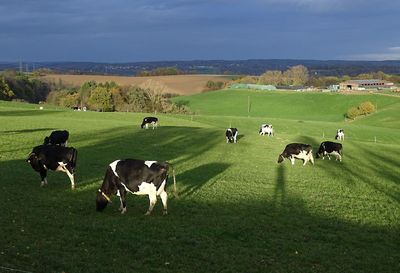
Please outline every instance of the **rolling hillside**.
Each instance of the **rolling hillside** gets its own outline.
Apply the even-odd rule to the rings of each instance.
[[[400,272],[400,246],[399,242],[400,222],[400,141],[399,98],[370,95],[345,96],[337,94],[230,91],[220,91],[176,98],[196,111],[197,115],[177,115],[157,114],[161,126],[156,130],[141,130],[140,123],[147,113],[118,113],[78,112],[45,105],[42,111],[35,105],[0,101],[0,163],[2,202],[0,225],[5,236],[0,237],[0,266],[32,272],[304,272]],[[180,198],[169,195],[169,215],[163,218],[160,199],[150,217],[143,216],[148,206],[148,197],[130,195],[127,199],[128,214],[119,215],[119,199],[115,196],[102,214],[95,211],[95,195],[109,163],[121,158],[136,158],[168,161],[174,165]],[[54,129],[67,129],[70,133],[69,145],[78,149],[77,189],[71,192],[68,177],[62,173],[48,173],[48,187],[39,188],[40,178],[25,161],[32,148]],[[322,140],[332,140],[337,127],[346,129],[343,162],[316,159],[315,165],[302,166],[299,160],[293,167],[286,159],[281,165],[276,162],[285,145],[292,142],[310,143],[316,150]],[[352,122],[344,122],[343,111],[367,98],[378,104],[378,112]],[[225,131],[229,125],[239,128],[238,144],[226,144]],[[275,129],[275,136],[270,138],[258,135],[259,124],[271,122]],[[250,115],[247,110],[248,95],[251,99]]]

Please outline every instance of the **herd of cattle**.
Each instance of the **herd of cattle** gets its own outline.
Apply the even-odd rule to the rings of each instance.
[[[101,187],[97,190],[96,197],[96,211],[102,211],[110,203],[112,195],[117,195],[120,200],[120,210],[123,215],[127,211],[126,204],[126,194],[131,193],[135,195],[148,195],[149,199],[149,207],[146,213],[147,216],[152,212],[157,200],[157,196],[160,196],[164,209],[164,214],[167,214],[167,202],[168,196],[165,190],[170,172],[172,169],[175,195],[176,193],[176,182],[174,170],[168,162],[150,161],[134,159],[115,160],[108,165]],[[39,172],[41,179],[41,186],[47,185],[47,170],[60,171],[65,172],[68,176],[73,190],[75,187],[74,174],[78,155],[77,150],[72,147],[66,147],[69,136],[69,132],[65,130],[52,131],[51,135],[44,138],[44,143],[33,148],[26,161],[30,164],[35,171]],[[314,160],[311,145],[300,143],[289,143],[278,157],[278,163],[283,162],[285,158],[289,159],[293,165],[296,159],[302,159],[304,165],[309,161],[314,165]],[[326,155],[330,160],[330,155],[334,155],[337,160],[341,161],[343,148],[341,143],[325,141],[320,144],[316,157],[324,159]],[[227,143],[237,143],[238,128],[228,128],[225,134]],[[155,117],[145,117],[140,127],[148,129],[151,124],[154,130],[158,125],[158,119]],[[269,124],[262,124],[259,131],[260,135],[274,136],[273,126]],[[344,129],[338,129],[335,138],[338,140],[344,140]]]

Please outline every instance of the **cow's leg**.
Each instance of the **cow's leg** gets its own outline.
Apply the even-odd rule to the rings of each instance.
[[[164,191],[166,190],[163,190],[160,195],[163,205],[164,211],[163,210],[163,215],[167,215],[168,214],[167,209],[167,202],[168,196],[166,192]]]
[[[229,141],[229,138],[227,136],[226,138],[226,143],[230,142]]]
[[[295,163],[295,158],[292,156],[289,157],[290,160],[292,165],[296,164]]]
[[[42,187],[48,184],[47,179],[47,171],[44,169],[43,168],[40,172],[41,180],[41,187]]]
[[[66,174],[67,174],[70,180],[71,184],[71,189],[73,190],[75,189],[74,174],[72,168],[71,168],[67,166],[66,170]]]
[[[121,214],[125,214],[127,212],[126,203],[126,193],[127,193],[124,187],[122,187],[118,189],[120,201],[120,206],[119,210],[121,211]]]
[[[309,159],[311,162],[313,166],[314,164],[314,159],[311,151],[310,153]]]
[[[157,197],[155,188],[154,186],[154,190],[152,190],[148,193],[149,199],[149,207],[146,213],[144,214],[146,215],[150,215],[157,201]]]

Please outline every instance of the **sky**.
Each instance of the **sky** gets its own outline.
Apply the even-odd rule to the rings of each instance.
[[[0,62],[29,61],[33,62],[48,61],[136,62],[143,61],[214,60],[280,59],[344,60],[400,60],[400,0],[394,0],[58,0],[0,0]]]

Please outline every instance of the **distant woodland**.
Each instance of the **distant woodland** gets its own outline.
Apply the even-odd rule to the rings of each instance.
[[[7,70],[0,73],[0,100],[16,100],[34,103],[44,102],[65,107],[85,107],[90,110],[97,111],[120,111],[143,112],[163,112],[188,113],[186,106],[173,104],[170,99],[174,94],[165,93],[165,86],[158,82],[150,80],[138,86],[120,86],[114,82],[98,83],[91,81],[86,82],[79,87],[68,87],[62,83],[46,82],[42,81],[39,76],[46,73],[51,73],[51,70],[38,69],[32,73],[23,73],[12,70]],[[313,74],[303,65],[296,65],[283,70],[268,70],[258,76],[238,75],[232,78],[232,82],[226,83],[209,81],[204,87],[204,91],[219,90],[233,83],[271,84],[277,86],[310,86],[323,89],[349,79],[381,79],[400,84],[400,75],[387,74],[381,71],[360,74],[355,76],[324,76]],[[152,75],[175,75],[183,72],[168,67],[166,68],[159,68],[146,72],[141,76]]]

